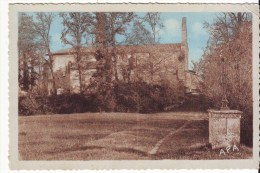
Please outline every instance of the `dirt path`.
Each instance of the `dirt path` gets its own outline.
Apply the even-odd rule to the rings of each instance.
[[[183,129],[188,125],[190,121],[188,119],[188,121],[184,123],[181,127],[173,131],[168,134],[163,138],[157,142],[155,146],[154,146],[152,150],[149,151],[149,154],[156,154],[159,149],[161,145],[166,139],[182,130]]]

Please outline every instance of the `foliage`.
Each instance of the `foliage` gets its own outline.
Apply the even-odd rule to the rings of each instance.
[[[108,46],[113,46],[118,45],[119,41],[115,39],[118,37],[116,36],[125,36],[127,32],[127,27],[129,26],[136,16],[135,13],[131,12],[113,12],[111,13],[105,13],[104,18],[105,16],[105,29],[106,41],[108,44]]]
[[[41,46],[41,50],[44,56],[45,56],[47,52],[48,58],[46,58],[44,57],[45,62],[48,66],[49,67],[52,79],[52,82],[54,94],[56,94],[56,90],[55,77],[53,68],[54,64],[54,58],[51,51],[51,35],[50,33],[51,27],[55,17],[54,13],[44,12],[37,12],[36,14],[35,12],[35,17],[33,22],[33,26],[32,28],[35,33],[36,33],[38,41],[39,41]]]
[[[173,106],[170,110],[176,109],[182,106],[185,101],[185,93],[181,84],[177,86],[177,88],[166,86],[154,85],[150,85],[144,82],[138,82],[134,83],[119,83],[112,85],[108,85],[108,83],[104,83],[100,86],[94,86],[99,87],[98,92],[89,90],[82,94],[70,94],[69,92],[59,95],[44,96],[43,93],[39,93],[40,90],[33,93],[29,93],[27,96],[19,97],[19,114],[22,115],[43,114],[54,113],[66,113],[89,112],[103,112],[101,111],[110,112],[135,112],[146,113],[159,112],[164,111],[166,107]]]
[[[144,17],[136,17],[133,21],[133,25],[130,33],[128,34],[127,34],[125,42],[129,45],[135,45],[154,44],[159,43],[160,37],[160,32],[164,27],[164,25],[161,19],[161,14],[157,12],[149,12],[145,14]]]
[[[229,102],[228,106],[232,109],[237,109],[243,111],[241,135],[243,142],[249,145],[252,145],[252,116],[253,112],[252,99],[252,22],[250,13],[223,13],[218,16],[212,24],[205,24],[205,27],[208,31],[210,35],[207,48],[205,50],[202,60],[193,67],[200,69],[200,74],[202,74],[204,90],[203,90],[206,97],[213,103],[215,108],[220,108],[222,99],[225,93]]]
[[[34,97],[34,96],[19,97],[19,115],[24,115],[45,114],[58,114],[67,113],[65,114],[71,113],[92,112],[96,112],[98,111],[97,107],[97,101],[95,96],[94,95],[90,95],[86,96],[78,94],[71,94],[67,93],[65,94],[59,95],[55,95],[43,97],[44,96],[38,96]]]
[[[118,83],[114,86],[113,91],[115,95],[114,97],[116,101],[115,111],[122,112],[134,112],[147,113],[164,111],[164,108],[170,105],[176,105],[177,108],[183,103],[184,97],[184,90],[179,89],[184,86],[177,86],[180,88],[175,88],[166,86],[154,85],[150,85],[144,82],[136,82],[132,83]]]
[[[91,14],[89,13],[71,12],[69,13],[60,13],[60,15],[63,20],[62,22],[64,27],[61,36],[62,34],[61,39],[64,44],[69,45],[73,48],[73,50],[75,53],[74,59],[75,59],[76,68],[78,72],[79,84],[80,92],[82,92],[83,85],[82,82],[82,69],[84,68],[82,64],[82,48],[85,43],[82,41],[85,40],[90,29],[92,18]]]
[[[86,109],[77,101],[87,102],[86,98],[93,98],[93,108],[97,111],[107,111],[142,112],[144,113],[162,111],[166,107],[173,104],[178,106],[183,102],[184,86],[179,84],[175,86],[165,85],[164,82],[155,84],[153,79],[162,66],[162,61],[168,58],[168,54],[160,59],[160,51],[154,49],[154,53],[150,53],[147,61],[134,66],[134,59],[139,57],[134,57],[134,49],[130,58],[126,57],[128,63],[118,65],[117,61],[118,55],[128,56],[127,52],[119,52],[116,46],[120,45],[119,36],[126,37],[130,36],[131,40],[123,39],[125,43],[134,45],[147,43],[152,44],[159,42],[159,31],[163,26],[160,17],[160,13],[148,13],[143,17],[139,17],[134,13],[122,13],[118,12],[108,13],[78,13],[71,12],[67,13],[60,13],[59,17],[62,17],[63,30],[61,34],[62,43],[72,46],[75,53],[75,62],[74,64],[79,72],[79,80],[81,84],[81,72],[82,68],[88,68],[82,61],[82,49],[86,43],[84,41],[90,40],[87,36],[94,37],[93,47],[96,51],[95,55],[96,61],[96,71],[93,75],[89,86],[84,91],[80,84],[81,95],[66,93],[56,96],[47,96],[43,94],[35,94],[19,100],[22,114],[36,114],[36,110],[43,113],[78,112],[91,110],[90,108]],[[43,51],[47,52],[49,57],[45,60],[50,69],[54,89],[61,87],[66,90],[70,90],[68,84],[70,79],[60,70],[53,72],[53,66],[54,58],[51,52],[50,29],[55,16],[53,13],[35,13],[32,23],[32,27],[42,47]],[[117,72],[122,70],[123,77],[123,81],[119,80]],[[149,78],[150,82],[145,82],[144,78]],[[131,26],[133,27],[131,33],[128,33]],[[142,40],[137,40],[140,35]],[[38,93],[42,93],[39,88]],[[44,109],[41,105],[45,105]]]
[[[59,87],[60,88],[64,89],[65,94],[66,93],[69,93],[71,91],[70,80],[70,76],[65,72],[59,69],[59,71],[58,69],[55,73],[56,78],[55,79],[56,81],[55,82],[58,90]]]
[[[160,31],[163,27],[164,29],[164,25],[161,20],[161,16],[160,13],[156,12],[150,12],[146,13],[146,14],[143,19],[144,19],[144,20],[149,26],[151,30],[151,32],[153,39],[153,44],[158,43],[160,39]]]
[[[41,55],[39,51],[40,45],[37,39],[37,35],[33,29],[33,20],[32,16],[30,16],[24,13],[20,13],[19,16],[19,24],[18,28],[19,32],[18,41],[18,45],[19,67],[19,86],[22,90],[27,91],[36,85],[36,81],[38,80],[39,76],[39,71],[35,71],[37,67],[38,69],[41,62]]]
[[[142,45],[149,44],[153,43],[153,37],[151,33],[145,26],[144,22],[137,20],[135,20],[131,31],[127,36],[125,41],[127,45]]]
[[[96,50],[95,56],[96,60],[96,71],[93,76],[93,79],[88,89],[95,93],[100,103],[99,107],[100,111],[114,111],[115,107],[113,89],[113,79],[118,83],[117,66],[117,51],[115,47],[118,43],[116,39],[116,35],[125,35],[127,27],[132,20],[135,16],[134,13],[125,13],[115,12],[113,13],[96,13],[94,27],[94,31],[96,38],[96,42],[95,46]]]
[[[24,97],[19,97],[18,106],[18,111],[19,115],[29,115],[38,114],[42,114],[42,112],[38,109],[40,105],[36,101],[36,99],[33,99],[27,96],[22,96]]]

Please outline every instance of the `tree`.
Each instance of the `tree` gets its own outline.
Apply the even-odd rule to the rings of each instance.
[[[119,35],[126,35],[127,28],[135,17],[135,14],[131,12],[127,13],[123,12],[113,12],[111,13],[107,13],[105,14],[106,18],[106,37],[108,42],[108,46],[110,46],[112,47],[111,54],[110,53],[112,63],[114,76],[116,81],[118,82],[118,78],[117,59],[117,54],[116,45],[118,45],[118,41],[116,40],[116,36]]]
[[[145,23],[147,23],[150,28],[152,37],[152,42],[150,43],[154,44],[159,43],[160,37],[160,31],[164,26],[164,25],[161,19],[161,14],[157,12],[147,12],[143,19]],[[161,56],[157,54],[160,52],[158,51],[153,51],[154,53],[149,55],[148,61],[147,64],[147,69],[149,73],[151,79],[149,80],[153,81],[154,75],[159,69],[160,71],[160,65],[164,60],[164,58],[159,59],[157,58]]]
[[[130,45],[137,45],[154,44],[159,43],[159,32],[164,26],[163,22],[161,20],[160,13],[146,13],[145,17],[135,19],[132,29],[130,33],[126,39],[126,43]],[[158,65],[158,62],[152,63],[155,61],[159,54],[156,53],[159,51],[153,51],[153,53],[150,53],[148,58],[146,59],[149,61],[148,66],[150,66],[150,73],[153,74],[155,70],[154,71],[154,67]]]
[[[197,60],[199,61],[192,61],[192,69],[195,73],[197,75],[202,79],[206,78],[204,77],[205,71],[205,61],[202,59]]]
[[[130,26],[131,23],[136,16],[135,13],[129,12],[112,12],[110,13],[105,13],[105,26],[108,45],[113,47],[117,45],[118,43],[117,39],[116,41],[116,36],[119,35],[126,35],[127,31],[127,27]]]
[[[33,29],[33,18],[25,13],[20,13],[19,16],[19,24],[18,28],[19,32],[18,39],[18,43],[19,65],[19,85],[21,89],[27,91],[36,85],[36,81],[38,80],[39,76],[39,71],[37,73],[36,69],[38,69],[39,70],[40,54],[39,50],[40,44],[37,40],[37,35]]]
[[[209,23],[205,22],[204,24],[204,28],[206,28],[210,34],[209,44],[212,46],[216,46],[225,43],[227,43],[236,39],[243,33],[240,32],[244,32],[243,29],[243,25],[251,20],[251,16],[252,17],[250,13],[243,13],[239,12],[241,13],[221,13],[216,16],[216,19],[213,24],[210,25]]]
[[[153,38],[151,32],[147,29],[146,28],[143,22],[139,20],[135,20],[133,24],[132,30],[131,31],[127,36],[125,41],[127,45],[142,45],[149,44],[153,43]]]
[[[165,27],[161,18],[161,14],[157,12],[149,12],[145,14],[144,17],[135,17],[135,20],[134,20],[131,32],[129,33],[126,39],[126,43],[131,45],[135,45],[154,44],[159,43],[160,37],[160,31]]]
[[[230,99],[234,98],[234,96],[241,97],[236,100],[240,102],[245,94],[241,95],[242,90],[248,90],[248,98],[250,98],[251,89],[250,84],[252,83],[251,78],[251,74],[252,48],[251,49],[252,41],[252,31],[251,27],[252,21],[250,20],[249,13],[223,13],[220,15],[218,15],[216,21],[211,25],[207,24],[205,26],[208,30],[210,34],[209,44],[204,53],[205,85],[213,86],[208,88],[204,91],[206,91],[208,95],[216,93],[211,90],[222,90],[223,77],[223,71],[220,67],[225,66],[227,73],[228,74],[224,77],[228,80],[225,81],[228,88],[226,88],[233,92],[228,92],[230,95]],[[237,109],[239,108],[239,104],[235,104],[238,106]],[[246,73],[247,77],[244,76]]]
[[[160,38],[159,35],[160,37],[160,31],[164,26],[164,25],[161,20],[161,14],[157,12],[150,12],[146,13],[146,14],[143,19],[149,26],[151,30],[151,32],[153,39],[153,44],[155,44],[159,42]]]
[[[226,95],[229,102],[229,108],[236,109],[243,111],[244,115],[242,118],[242,132],[245,137],[241,140],[250,146],[252,134],[252,94],[252,21],[250,13],[242,13],[222,13],[218,15],[212,24],[205,23],[205,27],[208,31],[210,35],[203,57],[204,79],[204,94],[213,102],[216,107],[220,107],[223,96]],[[249,138],[245,140],[246,136]]]
[[[115,83],[118,82],[118,71],[117,67],[118,61],[117,63],[118,49],[115,47],[121,43],[117,40],[118,36],[125,36],[127,29],[127,27],[131,22],[135,16],[134,13],[122,13],[118,12],[112,13],[103,13],[97,12],[99,13],[95,13],[95,19],[93,23],[94,24],[93,31],[96,37],[95,47],[96,49],[95,56],[97,63],[96,68],[96,72],[93,76],[94,79],[90,87],[95,88],[99,102],[103,105],[102,107],[106,110],[114,110],[115,105],[114,102],[114,97],[113,88]]]
[[[69,12],[71,13],[60,13],[61,18],[62,16],[64,29],[63,28],[61,39],[63,43],[72,46],[74,51],[75,51],[75,61],[77,68],[79,76],[79,83],[80,91],[81,93],[83,88],[82,79],[82,68],[84,68],[84,62],[82,61],[82,57],[83,51],[82,51],[84,43],[83,40],[86,40],[87,34],[89,32],[89,28],[91,25],[92,16],[88,13],[84,13],[74,12],[75,13]]]
[[[112,63],[111,56],[109,56],[108,45],[108,38],[107,40],[108,34],[107,36],[105,28],[106,22],[106,17],[105,13],[99,12],[95,13],[94,12],[93,25],[91,33],[95,35],[95,45],[94,43],[95,50],[96,68],[96,72],[92,75],[93,79],[87,89],[88,93],[94,94],[97,99],[99,104],[98,107],[99,111],[105,110],[107,111],[112,109],[113,111],[113,106],[109,106],[109,98],[113,98],[111,94],[112,87],[111,83],[112,79]]]
[[[37,13],[35,13],[35,19],[33,23],[33,29],[34,31],[38,36],[43,48],[47,53],[48,57],[48,59],[45,59],[45,60],[48,65],[49,66],[52,77],[53,90],[54,94],[56,94],[56,90],[55,77],[53,69],[54,62],[54,58],[51,51],[51,37],[50,33],[51,25],[53,21],[55,16],[53,13],[39,12]]]
[[[132,45],[138,45],[153,44],[149,46],[152,46],[159,42],[160,36],[159,38],[160,31],[164,26],[164,25],[161,19],[161,14],[156,12],[157,13],[155,13],[147,12],[144,17],[136,18],[135,19],[132,29],[126,40],[126,43]],[[169,59],[170,55],[166,55],[162,56],[161,52],[159,51],[157,47],[153,47],[151,50],[142,55],[140,56],[145,56],[145,62],[141,63],[138,66],[136,62],[136,68],[138,68],[140,72],[144,74],[148,77],[150,82],[153,83],[154,78],[155,74],[159,72],[162,68],[164,68],[162,64]]]

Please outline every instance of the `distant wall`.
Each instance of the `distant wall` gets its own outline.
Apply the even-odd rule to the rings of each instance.
[[[117,58],[117,68],[116,68],[119,80],[123,81],[124,79],[126,82],[125,76],[126,70],[130,70],[129,75],[129,80],[131,81],[142,80],[148,83],[153,84],[157,84],[161,83],[165,81],[166,82],[174,85],[178,81],[183,81],[185,84],[186,78],[186,67],[188,67],[187,54],[187,45],[185,45],[179,43],[175,44],[164,44],[152,45],[130,46],[116,46]],[[78,71],[75,65],[69,72],[65,70],[67,70],[69,62],[74,62],[74,56],[69,50],[68,53],[64,52],[61,54],[54,54],[54,73],[60,70],[64,70],[69,76],[69,84],[73,92],[78,93],[79,91],[79,82]],[[96,60],[94,56],[94,49],[86,48],[85,55],[83,55],[81,65],[85,68],[82,72],[82,76],[83,84],[88,85],[92,76],[95,72],[95,64]],[[130,65],[132,62],[132,69],[130,69]],[[89,66],[89,62],[93,63]]]
[[[53,70],[54,72],[60,69],[65,68],[66,64],[67,66],[70,61],[73,62],[74,60],[74,56],[72,55],[55,55],[54,57],[54,61]]]

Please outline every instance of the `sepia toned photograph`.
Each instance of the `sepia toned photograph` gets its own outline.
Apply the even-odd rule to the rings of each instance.
[[[17,45],[16,59],[17,63],[17,115],[10,116],[17,116],[17,157],[19,161],[57,161],[156,160],[253,160],[253,28],[253,14],[247,11],[211,12],[187,12],[121,11],[86,11],[73,8],[73,10],[45,11],[19,11],[15,13],[17,37],[15,41]]]

